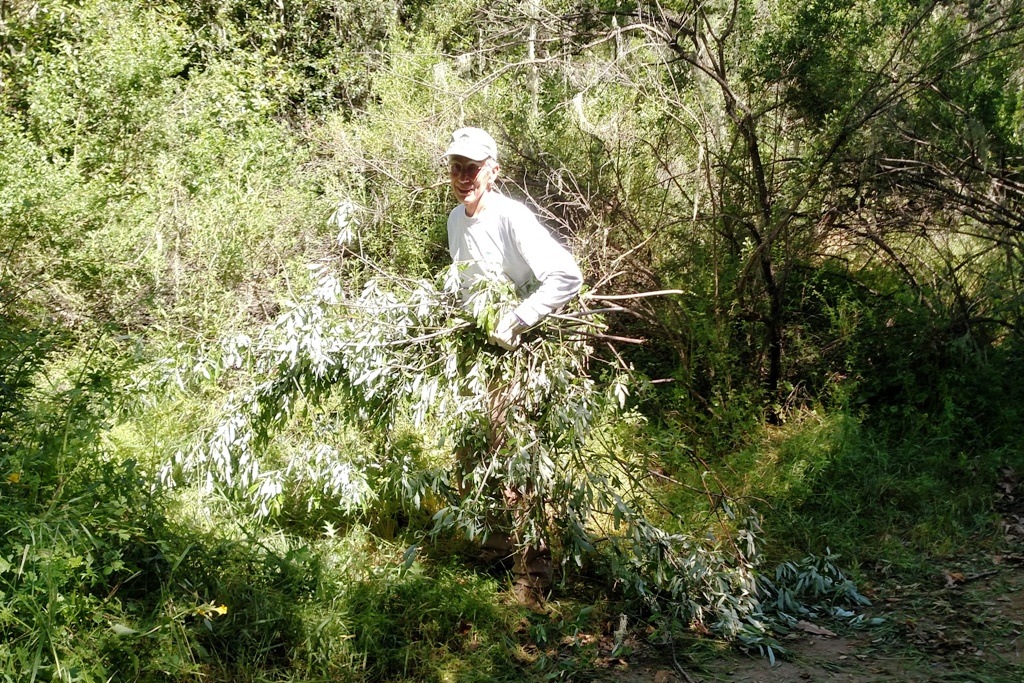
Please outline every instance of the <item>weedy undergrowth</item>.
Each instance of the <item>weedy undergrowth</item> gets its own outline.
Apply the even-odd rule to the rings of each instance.
[[[175,600],[162,601],[167,564],[162,555],[166,539],[159,497],[144,481],[144,473],[134,459],[116,457],[104,436],[114,409],[122,398],[118,387],[121,364],[112,359],[114,349],[102,339],[86,357],[68,353],[63,343],[70,334],[15,326],[5,319],[0,325],[0,384],[9,390],[0,411],[0,681],[67,681],[146,680],[148,674],[187,671],[188,661],[169,662],[177,634],[202,603],[178,595],[176,610],[167,609]]]

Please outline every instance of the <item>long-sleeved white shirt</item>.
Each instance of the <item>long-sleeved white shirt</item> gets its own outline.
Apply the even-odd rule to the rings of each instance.
[[[471,286],[477,278],[505,275],[513,282],[520,297],[525,297],[513,312],[527,325],[532,326],[545,316],[557,310],[577,294],[582,284],[582,274],[571,253],[564,247],[541,225],[530,209],[520,202],[492,191],[486,195],[480,211],[472,217],[466,215],[465,205],[461,204],[450,212],[447,224],[450,254],[456,265],[465,264],[461,285],[464,302]]]

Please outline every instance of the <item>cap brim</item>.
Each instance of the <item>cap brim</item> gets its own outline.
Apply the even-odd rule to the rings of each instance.
[[[460,156],[475,161],[483,161],[491,156],[488,152],[477,145],[469,144],[464,144],[460,140],[451,144],[444,155],[445,157]]]

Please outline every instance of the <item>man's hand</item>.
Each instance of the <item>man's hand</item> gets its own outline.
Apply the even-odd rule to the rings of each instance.
[[[520,333],[525,327],[522,322],[514,312],[508,310],[501,318],[496,328],[488,337],[488,341],[507,350],[513,350],[518,346],[521,340]]]

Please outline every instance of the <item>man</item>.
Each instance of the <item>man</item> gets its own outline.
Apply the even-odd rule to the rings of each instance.
[[[542,226],[528,207],[495,191],[495,182],[500,169],[496,142],[482,129],[469,127],[456,130],[445,154],[449,163],[451,188],[459,204],[449,215],[447,225],[450,254],[455,264],[461,266],[461,289],[464,304],[475,282],[482,278],[505,277],[513,284],[520,301],[513,309],[503,312],[489,338],[490,343],[511,351],[519,345],[522,333],[578,295],[582,282],[581,272],[572,255]],[[530,607],[538,607],[552,579],[550,552],[543,541],[532,546],[524,546],[515,528],[490,530],[484,549],[512,556],[515,594],[520,601]],[[496,453],[503,443],[502,431],[515,391],[508,387],[493,387],[491,391],[489,448]],[[519,491],[507,488],[503,494],[515,517],[522,517],[527,500]],[[460,453],[464,466],[475,454]]]

